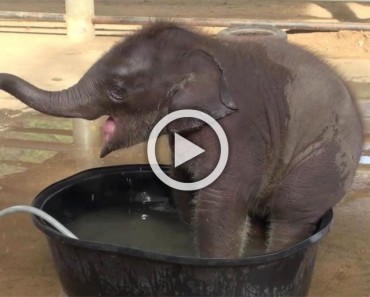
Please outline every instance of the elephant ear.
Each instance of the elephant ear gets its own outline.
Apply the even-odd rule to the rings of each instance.
[[[184,77],[180,83],[173,87],[170,96],[169,112],[186,109],[192,109],[204,112],[212,117],[216,120],[220,119],[237,110],[237,108],[228,85],[223,68],[214,57],[203,50],[193,50],[184,57],[188,74]],[[182,118],[170,123],[167,128],[171,132],[184,132],[197,129],[206,124],[202,121],[194,118]]]

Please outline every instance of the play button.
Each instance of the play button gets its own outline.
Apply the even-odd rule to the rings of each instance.
[[[151,131],[148,141],[147,150],[147,154],[149,162],[154,174],[163,182],[168,186],[175,189],[183,191],[194,191],[206,187],[215,181],[221,174],[227,164],[229,149],[226,135],[221,126],[214,118],[203,112],[196,110],[185,110],[175,111],[167,115],[160,120]],[[156,142],[163,129],[170,123],[181,118],[195,118],[202,121],[214,130],[218,138],[220,146],[220,154],[218,163],[211,173],[203,179],[188,183],[177,181],[171,178],[162,170],[157,161],[156,154]],[[176,167],[196,157],[203,153],[207,153],[205,150],[176,133],[174,135],[174,145],[173,150],[174,158],[174,162],[173,166]]]
[[[174,143],[174,166],[175,168],[180,165],[184,163],[205,152],[205,150],[203,149],[176,133],[175,132]]]

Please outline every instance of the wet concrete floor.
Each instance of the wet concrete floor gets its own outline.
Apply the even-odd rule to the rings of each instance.
[[[98,158],[100,147],[100,121],[91,123],[78,120],[52,118],[31,110],[4,92],[0,92],[0,209],[17,204],[30,204],[37,193],[50,184],[82,170],[93,167],[120,164],[146,163],[145,145],[141,144],[129,149],[115,152],[103,159]],[[363,158],[363,163],[358,172],[352,191],[335,209],[335,218],[332,231],[320,245],[310,296],[370,296],[370,173],[367,158]],[[8,72],[19,75],[43,88],[53,90],[65,88],[76,82],[79,78],[94,61],[118,39],[112,38],[99,38],[85,45],[69,44],[63,36],[48,36],[17,34],[0,34],[0,72]],[[33,225],[29,215],[16,214],[0,219],[0,296],[57,296],[62,293],[53,265],[45,238]],[[360,105],[365,116],[370,98],[370,62],[366,59],[329,59],[351,83],[360,97]],[[166,146],[166,138],[161,138],[163,150],[158,160],[162,163],[169,163],[169,155]]]

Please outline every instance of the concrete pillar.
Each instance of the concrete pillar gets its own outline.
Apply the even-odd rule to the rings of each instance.
[[[92,21],[94,14],[94,0],[65,0],[66,10],[67,34],[70,40],[74,41],[79,42],[90,40],[95,37],[95,30]]]
[[[102,118],[92,121],[81,119],[73,119],[73,135],[74,143],[82,149],[86,150],[90,150],[94,148],[101,148],[103,142],[103,138],[102,127],[104,123],[105,118]]]
[[[82,42],[92,40],[95,36],[95,29],[92,20],[94,13],[94,0],[65,0],[66,10],[67,34],[70,41],[75,42]],[[91,121],[80,119],[73,119],[73,129],[74,143],[82,149],[89,150],[96,146],[100,146],[102,142],[102,137],[101,127],[102,123],[101,120]]]

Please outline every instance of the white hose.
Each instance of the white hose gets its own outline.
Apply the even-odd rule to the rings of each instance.
[[[45,212],[37,208],[25,205],[20,205],[16,206],[13,206],[0,211],[0,217],[13,213],[18,212],[26,212],[38,216],[46,221],[50,224],[56,229],[64,235],[71,238],[75,239],[79,239],[76,236],[54,218]]]

